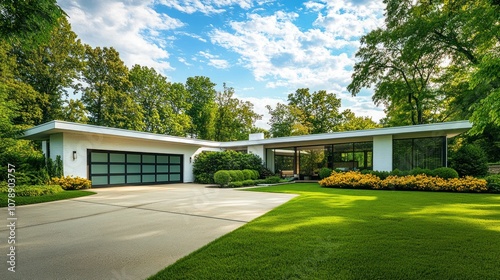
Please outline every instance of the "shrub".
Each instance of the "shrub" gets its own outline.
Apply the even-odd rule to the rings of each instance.
[[[252,170],[246,169],[242,171],[244,176],[244,180],[249,180],[253,179],[254,176],[254,172]]]
[[[33,185],[29,186],[16,186],[15,188],[15,192],[16,196],[25,197],[29,197],[47,195],[49,195],[54,194],[65,191],[58,185]],[[8,193],[8,187],[2,185],[2,187],[0,187],[0,192],[4,193]]]
[[[487,157],[483,150],[479,147],[473,144],[469,144],[461,147],[452,157],[450,164],[450,166],[456,170],[460,176],[470,176],[481,177],[486,175],[488,171]]]
[[[243,186],[251,186],[255,185],[255,184],[254,180],[245,180],[243,181],[242,182]]]
[[[370,174],[372,174],[383,180],[384,179],[391,175],[392,173],[393,172],[385,171],[372,171],[372,173]]]
[[[16,179],[17,185],[46,185],[50,178],[48,175],[46,167],[46,161],[42,152],[38,151],[32,141],[24,140],[18,140],[10,138],[3,138],[0,142],[0,181],[3,181],[7,179],[7,174],[6,170],[8,164],[16,166]]]
[[[228,187],[232,188],[241,187],[243,186],[243,182],[239,181],[235,181],[237,182],[230,182],[228,185]]]
[[[262,167],[260,170],[260,178],[264,179],[268,177],[270,177],[275,175],[275,173],[274,173],[269,169],[265,167]]]
[[[433,170],[434,176],[435,176],[446,179],[455,178],[459,178],[458,172],[452,168],[446,167],[442,167]]]
[[[224,170],[219,170],[221,171],[217,171],[214,175],[214,182],[221,186],[225,186],[231,181],[231,177],[228,171]]]
[[[235,181],[244,181],[245,179],[245,178],[244,174],[242,170],[236,170],[237,180]]]
[[[253,174],[252,175],[251,179],[254,180],[260,179],[259,178],[260,174],[259,171],[255,170],[251,170]]]
[[[91,188],[91,181],[87,179],[79,177],[65,176],[67,177],[55,177],[51,179],[51,184],[58,185],[59,185],[65,190],[72,190],[87,189]]]
[[[320,169],[319,174],[320,179],[322,179],[328,177],[332,174],[333,170],[329,168],[325,167],[324,167]]]
[[[255,170],[260,170],[262,166],[262,159],[258,156],[254,154],[247,154],[229,150],[222,152],[207,151],[201,153],[196,156],[193,165],[193,172],[196,182],[201,183],[214,183],[213,176],[217,170],[242,170],[246,169]]]
[[[434,172],[431,170],[429,169],[415,168],[411,170],[410,170],[408,175],[421,175],[421,174],[429,176],[434,176]]]
[[[231,182],[240,181],[239,179],[238,181],[238,173],[237,175],[236,170],[229,170],[228,172],[231,178],[230,180]]]
[[[272,176],[267,178],[263,181],[267,184],[272,184],[279,183],[281,180],[282,179],[278,176]]]
[[[380,189],[403,190],[439,191],[474,192],[483,192],[488,191],[487,182],[486,180],[474,178],[469,176],[464,178],[454,178],[446,179],[438,177],[434,177],[423,174],[402,176],[389,176],[383,180],[372,174],[362,174],[358,172],[351,171],[343,173],[335,173],[319,182],[321,186],[325,187],[344,188],[361,188]]]
[[[497,175],[491,175],[486,177],[488,191],[491,192],[496,193],[500,193],[500,174],[495,174]]]
[[[347,188],[363,188],[361,189],[377,188],[380,183],[381,179],[373,174],[362,174],[357,171],[350,171],[346,172],[333,172],[332,175],[318,182],[324,187]]]

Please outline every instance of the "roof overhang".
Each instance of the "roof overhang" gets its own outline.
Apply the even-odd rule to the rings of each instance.
[[[52,121],[47,123],[36,126],[25,131],[23,138],[31,140],[48,140],[52,134],[63,133],[70,133],[93,134],[123,138],[129,138],[140,140],[145,140],[158,141],[168,143],[173,143],[204,147],[211,147],[216,148],[220,147],[220,142],[209,141],[190,138],[180,137],[158,134],[121,129],[84,124],[61,121]]]
[[[23,138],[31,140],[48,140],[52,134],[63,133],[72,133],[93,134],[116,137],[165,142],[211,148],[226,148],[230,149],[241,148],[257,145],[262,145],[266,148],[281,148],[299,146],[309,146],[339,143],[373,141],[373,137],[392,135],[393,139],[397,139],[444,136],[450,138],[467,131],[472,128],[472,124],[468,121],[460,121],[420,125],[372,129],[364,130],[297,136],[265,139],[227,142],[219,142],[180,137],[136,131],[106,127],[60,121],[53,121],[31,128],[25,131]]]
[[[238,141],[221,143],[221,148],[229,148],[245,146],[259,145],[263,145],[267,148],[281,148],[299,146],[309,146],[339,143],[373,141],[373,137],[392,135],[393,139],[419,138],[424,137],[436,137],[443,136],[450,138],[467,131],[472,128],[472,124],[468,121],[456,121],[452,122],[396,127],[380,128],[364,130],[329,133],[275,138],[256,140]]]

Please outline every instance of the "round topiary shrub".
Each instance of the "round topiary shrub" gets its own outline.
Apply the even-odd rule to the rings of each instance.
[[[253,175],[251,179],[254,180],[255,180],[259,179],[260,175],[259,171],[257,170],[251,170],[253,173]]]
[[[246,169],[242,171],[244,176],[244,180],[251,180],[254,175],[253,171],[248,169]]]
[[[221,186],[225,186],[229,184],[230,181],[231,183],[231,177],[228,171],[226,170],[218,170],[214,175],[214,182]]]
[[[442,167],[433,170],[434,176],[436,176],[445,179],[455,178],[459,178],[459,175],[457,171],[452,168],[446,167]]]
[[[481,177],[487,175],[488,172],[487,157],[483,150],[479,147],[473,144],[469,144],[463,146],[453,155],[450,166],[456,170],[461,177],[466,176],[470,176]]]
[[[434,176],[434,172],[433,171],[429,169],[425,169],[419,168],[418,167],[411,170],[410,169],[409,175],[421,175],[421,174],[429,176]]]
[[[231,180],[231,182],[242,181],[238,179],[240,178],[239,177],[236,171],[237,170],[229,170],[228,172],[230,176]]]
[[[333,170],[329,168],[325,167],[324,167],[320,169],[319,174],[320,179],[323,179],[329,177],[332,173]]]
[[[242,170],[236,170],[237,178],[239,179],[236,181],[244,181],[245,179],[244,174]]]

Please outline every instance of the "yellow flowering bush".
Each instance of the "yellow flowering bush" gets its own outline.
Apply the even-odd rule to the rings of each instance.
[[[362,174],[356,171],[342,172],[337,172],[333,171],[331,176],[325,178],[319,181],[320,185],[324,187],[350,188],[363,188],[368,189],[378,187],[382,180],[378,177],[372,174]]]
[[[56,185],[60,185],[64,190],[72,190],[87,189],[91,188],[91,181],[87,179],[79,177],[65,176],[67,177],[56,177],[52,178],[50,184]]]
[[[473,177],[455,178],[446,179],[438,177],[434,177],[423,174],[402,176],[389,176],[383,180],[376,176],[371,174],[362,174],[356,170],[343,173],[339,173],[333,172],[331,176],[323,179],[318,183],[323,187],[346,188],[379,189],[400,190],[440,191],[467,192],[488,192],[487,181],[483,179],[478,179]]]

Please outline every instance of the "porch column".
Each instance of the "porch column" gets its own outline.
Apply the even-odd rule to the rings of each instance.
[[[393,142],[392,135],[386,135],[382,136],[373,136],[373,170],[380,171],[392,171],[393,161]]]

